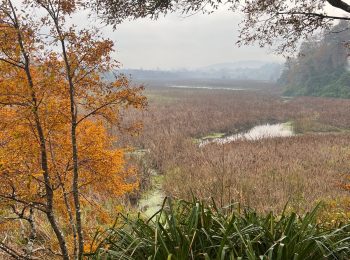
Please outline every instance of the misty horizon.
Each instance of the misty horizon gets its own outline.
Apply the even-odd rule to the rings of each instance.
[[[123,70],[143,70],[148,71],[146,70],[153,71],[193,71],[207,69],[211,67],[214,67],[219,66],[223,68],[233,66],[231,65],[236,65],[237,68],[246,68],[259,67],[268,64],[277,64],[282,65],[286,62],[283,60],[271,60],[267,59],[255,60],[249,59],[247,60],[240,60],[226,61],[208,64],[202,64],[195,67],[173,67],[175,68],[166,67],[128,67],[122,66],[118,69]],[[246,65],[246,63],[258,63],[256,66]]]
[[[243,17],[223,8],[210,15],[196,14],[185,18],[178,14],[171,14],[165,17],[161,17],[155,21],[148,19],[139,19],[130,21],[126,21],[116,27],[115,31],[105,26],[104,33],[116,43],[116,52],[114,56],[121,64],[121,69],[140,69],[153,70],[158,68],[163,70],[194,69],[215,64],[237,62],[245,60],[257,60],[267,62],[284,62],[284,57],[273,53],[271,48],[262,48],[256,45],[238,47],[236,43],[238,39],[238,25]]]

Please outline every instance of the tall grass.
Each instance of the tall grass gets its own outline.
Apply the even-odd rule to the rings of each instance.
[[[195,145],[189,146],[183,150],[183,158],[178,163],[176,170],[168,170],[165,175],[163,186],[166,194],[183,199],[190,200],[193,194],[198,198],[204,198],[213,197],[218,204],[226,205],[232,201],[236,201],[262,212],[281,212],[285,204],[289,201],[289,209],[299,212],[309,211],[321,200],[333,200],[339,197],[348,196],[348,192],[343,189],[342,185],[348,182],[347,178],[350,168],[350,161],[346,158],[350,157],[350,134],[329,134],[325,135],[309,135],[251,141],[237,141],[223,146],[212,144],[199,149]]]
[[[148,151],[144,156],[136,158],[140,171],[141,189],[132,196],[138,198],[143,190],[149,187],[149,168],[155,169],[161,174],[165,175],[163,187],[167,195],[189,200],[193,194],[199,198],[213,197],[217,202],[224,205],[233,200],[252,207],[260,211],[280,211],[289,199],[291,209],[300,212],[311,209],[320,199],[331,200],[348,195],[339,187],[345,182],[344,178],[350,170],[349,153],[350,133],[343,130],[350,129],[350,99],[338,99],[307,97],[299,97],[285,102],[277,95],[261,91],[226,91],[190,90],[161,88],[147,90],[151,97],[148,111],[138,115],[144,122],[143,132],[135,139],[118,133],[120,144],[128,144]],[[291,138],[281,138],[251,142],[236,142],[223,146],[209,145],[199,150],[193,139],[216,133],[236,133],[262,123],[286,122],[293,121],[293,126],[297,132],[310,134]],[[137,114],[129,114],[125,117],[133,121],[137,119]],[[314,132],[325,132],[330,131],[338,133],[315,134]]]
[[[277,216],[271,213],[266,215],[260,215],[254,211],[246,209],[241,210],[238,204],[224,209],[218,209],[214,203],[208,204],[195,200],[191,202],[181,201],[173,202],[169,199],[163,206],[159,213],[147,221],[140,217],[135,219],[127,217],[121,217],[118,221],[118,225],[101,233],[97,234],[92,248],[97,248],[87,256],[91,259],[237,259],[268,259],[281,260],[291,259],[295,260],[316,259],[347,259],[350,254],[350,225],[344,225],[329,229],[317,223],[317,214],[320,208],[319,206],[309,213],[301,217],[294,213]]]

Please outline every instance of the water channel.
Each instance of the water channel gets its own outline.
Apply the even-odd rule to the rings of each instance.
[[[294,135],[291,123],[279,123],[277,124],[265,124],[256,126],[245,132],[240,133],[227,136],[208,138],[200,140],[199,147],[202,147],[209,144],[209,143],[224,144],[232,142],[239,140],[257,140],[266,138],[287,137]],[[161,207],[165,196],[164,192],[162,189],[162,176],[158,174],[156,170],[152,170],[151,175],[151,181],[152,189],[144,193],[142,197],[139,202],[139,209],[146,217],[150,217],[156,213]]]

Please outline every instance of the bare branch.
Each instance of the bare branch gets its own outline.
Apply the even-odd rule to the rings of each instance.
[[[339,8],[337,9],[341,9],[346,12],[350,13],[350,5],[341,0],[327,0],[328,3],[334,7]]]
[[[18,198],[14,195],[1,195],[0,193],[0,198],[2,198],[7,200],[11,200],[28,206],[30,205],[34,208],[45,213],[47,213],[46,209],[46,205],[42,203],[38,202],[29,201],[31,202],[29,202]]]
[[[0,243],[0,249],[15,259],[19,260],[23,259],[27,259],[25,258],[19,253],[15,250],[6,245],[5,243],[1,242]]]
[[[4,62],[13,66],[17,67],[21,69],[24,69],[24,67],[20,65],[19,64],[3,58],[0,58],[0,61],[3,62]]]
[[[85,115],[80,119],[78,120],[76,125],[77,125],[84,120],[89,117],[96,114],[99,111],[104,108],[113,104],[119,104],[123,101],[122,100],[118,102],[115,102],[118,100],[116,99],[112,101],[111,101],[100,106],[95,109],[89,113]]]
[[[279,12],[276,14],[281,15],[300,15],[311,16],[318,17],[322,19],[326,19],[343,20],[349,20],[350,22],[350,17],[340,16],[331,16],[318,13],[306,12]]]

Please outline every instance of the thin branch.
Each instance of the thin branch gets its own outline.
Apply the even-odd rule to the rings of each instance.
[[[3,58],[0,58],[0,61],[7,63],[13,66],[17,67],[21,69],[26,69],[24,67],[18,64],[16,64],[16,63]]]
[[[345,2],[341,0],[327,0],[328,3],[334,7],[335,7],[344,11],[350,13],[350,5]]]
[[[318,13],[299,12],[298,12],[277,12],[278,15],[300,15],[311,16],[318,17],[322,19],[326,19],[343,20],[349,20],[350,22],[350,17],[338,16],[331,16]]]
[[[46,205],[42,203],[38,202],[30,202],[20,199],[19,199],[12,195],[11,196],[1,195],[0,193],[0,198],[6,199],[8,200],[12,200],[19,203],[26,205],[30,205],[34,208],[45,213],[47,213],[46,208],[45,210]]]
[[[15,259],[20,260],[24,258],[22,255],[15,250],[11,248],[2,242],[0,242],[0,250],[4,251],[5,253],[9,255]]]
[[[97,108],[92,111],[84,116],[80,119],[78,120],[76,125],[77,125],[84,120],[89,117],[95,114],[100,110],[108,106],[114,104],[112,105],[116,105],[122,103],[123,100],[118,101],[120,102],[115,102],[120,98],[113,100],[104,104]]]

